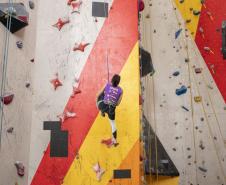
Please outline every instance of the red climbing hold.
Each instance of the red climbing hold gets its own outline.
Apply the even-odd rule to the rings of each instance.
[[[72,13],[77,12],[79,13],[81,4],[82,4],[82,1],[77,1],[79,2],[71,2],[72,9]]]
[[[58,74],[56,74],[56,78],[51,80],[50,82],[53,84],[54,88],[55,91],[59,86],[62,86],[62,84],[59,80],[58,78]]]
[[[24,172],[25,168],[22,162],[18,161],[16,161],[15,164],[17,170],[17,174],[22,177],[23,175],[24,177]]]
[[[70,18],[59,18],[57,23],[53,25],[54,27],[58,28],[59,32],[60,31],[62,27],[66,24],[70,22],[69,19]]]
[[[144,1],[143,0],[139,0],[139,12],[143,11],[145,6],[144,3]]]
[[[71,5],[72,2],[76,0],[68,0],[68,3],[66,4]]]
[[[7,93],[1,97],[1,101],[6,105],[10,104],[13,100],[14,96],[15,95],[11,93]]]
[[[80,94],[81,92],[82,91],[78,88],[76,87],[73,87],[73,91],[71,95],[71,96],[73,99],[76,94]]]
[[[103,144],[104,144],[109,148],[113,146],[115,146],[116,147],[119,143],[118,144],[114,138],[109,138],[111,139],[105,139],[107,140],[104,139],[100,142]]]
[[[90,44],[88,43],[83,44],[81,43],[79,44],[75,43],[75,45],[73,49],[73,51],[77,51],[78,50],[82,52],[84,52],[85,48]]]

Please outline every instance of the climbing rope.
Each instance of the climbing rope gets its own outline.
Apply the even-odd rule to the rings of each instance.
[[[0,148],[1,150],[2,138],[2,131],[3,125],[4,107],[4,103],[2,99],[4,95],[5,91],[6,76],[7,68],[8,59],[9,41],[11,27],[12,15],[12,0],[9,0],[8,3],[8,14],[6,15],[7,17],[7,24],[5,30],[4,45],[3,50],[2,67],[2,74],[0,95],[1,99],[0,104]]]
[[[216,144],[214,142],[214,137],[210,125],[207,114],[205,110],[205,108],[203,102],[201,102],[202,108],[204,115],[205,118],[208,126],[209,133],[211,137],[214,147],[218,160],[221,170],[222,173],[224,177],[224,180],[226,180],[226,176],[222,165],[221,162],[218,151],[217,150]],[[211,107],[212,109],[217,122],[218,127],[220,132],[221,137],[223,140],[223,136],[220,128],[219,121],[217,117],[215,109],[213,105],[211,97],[209,92],[207,89],[207,93],[211,103]],[[184,43],[188,57],[189,58],[188,46],[187,39],[184,38]],[[194,52],[196,57],[198,57],[197,51],[194,49],[193,48],[198,47],[193,44],[195,43],[192,43],[192,48],[193,52]],[[195,81],[195,85],[198,92],[198,95],[200,95],[200,93],[196,79]],[[208,85],[205,78],[203,74],[202,73],[202,77],[204,82],[206,86]],[[177,18],[178,23],[180,22],[178,17],[175,11],[175,14]],[[192,73],[192,77],[195,79],[195,76],[193,71]],[[172,0],[170,0],[173,7],[174,9],[174,6]],[[199,64],[201,63],[198,59]],[[190,73],[189,71],[189,74],[191,77]],[[196,170],[197,172],[197,168],[196,166]],[[190,70],[190,65],[189,68]],[[193,129],[194,131],[194,126]],[[189,62],[188,63],[189,65]]]

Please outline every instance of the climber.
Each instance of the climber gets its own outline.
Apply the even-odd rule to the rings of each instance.
[[[112,77],[111,83],[107,83],[107,84],[104,89],[99,94],[97,98],[97,106],[100,111],[101,111],[101,115],[104,117],[106,112],[108,115],[112,131],[112,138],[108,140],[103,140],[102,143],[106,144],[108,147],[115,146],[118,144],[116,140],[117,138],[117,131],[115,121],[115,113],[116,105],[117,107],[120,103],[122,98],[123,92],[123,90],[118,86],[120,82],[120,76],[116,74]]]

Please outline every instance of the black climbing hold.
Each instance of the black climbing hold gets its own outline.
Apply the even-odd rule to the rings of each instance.
[[[7,3],[0,3],[0,21],[6,28],[9,16],[7,15],[11,14],[12,15],[10,31],[11,32],[13,33],[18,31],[28,25],[28,19],[29,15],[24,6],[22,3],[12,3],[12,4],[9,8],[9,4]]]
[[[198,10],[193,10],[193,15],[197,16],[198,14],[199,16],[201,12]]]
[[[187,19],[186,22],[186,23],[190,23],[191,21],[191,19]]]
[[[184,1],[185,0],[180,0],[178,1],[182,4]]]
[[[204,121],[204,118],[203,117],[199,120]]]
[[[203,172],[207,172],[207,169],[203,168],[204,167],[199,167],[199,170]]]
[[[139,49],[140,53],[140,62],[141,76],[143,77],[149,74],[150,74],[151,77],[154,73],[155,72],[152,62],[151,54],[147,51],[140,47]]]
[[[28,81],[25,85],[26,88],[29,88],[30,87],[30,83]]]
[[[176,148],[172,148],[173,151],[176,151]]]
[[[13,127],[9,127],[7,130],[7,133],[12,133],[14,129]]]
[[[186,63],[190,61],[189,60],[188,58],[185,58],[185,61]]]
[[[16,44],[19,49],[22,49],[23,48],[23,44],[22,41],[17,41]]]
[[[187,147],[187,150],[190,151],[191,150],[190,147]]]
[[[222,49],[223,59],[226,59],[226,21],[223,21],[222,26]]]
[[[190,155],[186,158],[190,159],[192,156]]]
[[[173,76],[177,76],[181,73],[179,71],[175,71],[173,74]]]
[[[34,59],[32,59],[29,61],[33,63],[34,61]]]
[[[184,106],[181,106],[184,110],[189,111],[189,109]]]
[[[33,1],[31,0],[29,0],[29,5],[30,9],[34,9],[35,7],[35,5]]]

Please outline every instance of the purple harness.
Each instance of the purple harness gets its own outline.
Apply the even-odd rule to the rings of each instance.
[[[110,105],[116,106],[118,101],[119,100],[122,93],[122,89],[119,87],[114,87],[109,83],[108,83],[105,88],[104,91],[104,103]]]

